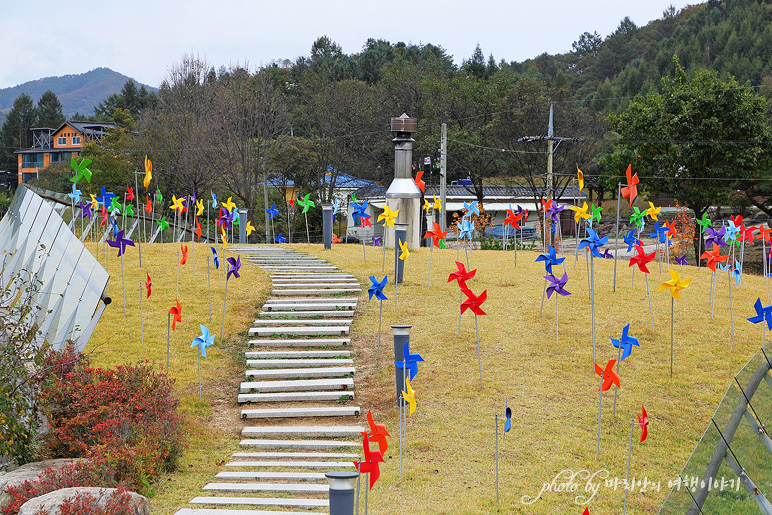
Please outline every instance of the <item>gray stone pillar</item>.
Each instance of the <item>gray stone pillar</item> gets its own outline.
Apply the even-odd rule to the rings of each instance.
[[[351,472],[336,471],[324,473],[329,483],[329,510],[330,515],[353,515],[355,502],[355,492],[354,481],[359,476],[359,472]]]
[[[323,243],[325,249],[330,249],[332,244],[332,236],[333,228],[332,230],[333,206],[330,204],[322,204],[323,216]]]
[[[402,284],[403,280],[404,261],[398,258],[402,251],[401,250],[399,244],[400,241],[405,242],[407,237],[408,224],[397,223],[395,226],[395,241],[396,243],[394,252],[395,264],[395,284]]]
[[[247,238],[246,229],[248,218],[247,214],[248,212],[246,208],[239,208],[237,215],[239,218],[239,243],[243,244],[247,243]]]
[[[395,363],[399,362],[401,363],[404,359],[403,349],[405,344],[409,342],[409,336],[412,325],[392,325],[394,340],[394,359]],[[407,370],[400,369],[395,367],[395,379],[397,399],[397,406],[405,403],[402,399],[402,391],[406,390],[406,385],[403,376],[409,378]]]

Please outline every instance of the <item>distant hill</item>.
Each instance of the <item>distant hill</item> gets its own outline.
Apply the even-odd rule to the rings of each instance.
[[[95,106],[106,99],[111,94],[118,93],[126,82],[134,79],[107,68],[97,68],[86,73],[43,78],[12,87],[0,89],[0,125],[4,122],[6,113],[11,109],[16,98],[23,92],[31,96],[34,101],[38,100],[43,93],[49,89],[56,93],[63,106],[63,113],[68,118],[75,113],[86,114],[92,114]],[[156,92],[156,88],[145,85],[146,90]],[[143,85],[135,80],[138,86]]]

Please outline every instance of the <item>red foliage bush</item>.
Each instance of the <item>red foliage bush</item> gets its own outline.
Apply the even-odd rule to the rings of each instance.
[[[11,502],[0,510],[1,515],[16,515],[22,505],[28,500],[51,492],[59,489],[80,486],[97,486],[93,472],[86,461],[66,465],[59,470],[48,468],[35,481],[26,481],[18,487],[9,486],[6,491],[11,498]]]
[[[89,494],[78,494],[73,498],[64,500],[60,506],[59,515],[132,515],[133,513],[130,505],[131,497],[125,490],[119,489],[119,491],[113,493],[104,506],[99,506],[99,500],[95,497]],[[41,514],[45,513],[41,509]]]

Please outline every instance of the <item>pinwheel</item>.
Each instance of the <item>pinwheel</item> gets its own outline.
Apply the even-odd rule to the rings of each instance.
[[[646,211],[646,215],[650,217],[652,220],[657,221],[657,216],[660,212],[661,211],[661,207],[655,207],[651,201],[648,202],[649,206],[649,207]]]
[[[644,406],[642,404],[642,414],[638,416],[637,424],[635,419],[631,419],[630,437],[627,464],[627,470],[625,484],[630,484],[629,475],[630,477],[630,468],[632,444],[634,427],[638,425],[641,429],[640,443],[643,443],[647,437],[649,420]],[[629,489],[625,487],[625,496],[623,510],[623,515],[626,513],[627,498]]]
[[[433,209],[437,211],[441,211],[442,207],[442,200],[437,198],[436,195],[433,195]],[[477,202],[476,201],[472,203],[475,205],[475,212],[476,210],[476,206]],[[479,210],[477,213],[479,214]]]
[[[314,202],[310,200],[310,194],[306,194],[304,198],[298,201],[298,204],[303,207],[302,213],[304,214],[307,232],[307,237],[309,247],[310,245],[310,234],[308,224],[307,215],[308,209],[315,206]]]
[[[400,473],[401,475],[402,463],[402,454],[403,448],[406,452],[407,444],[407,416],[413,414],[416,408],[415,390],[412,387],[409,378],[405,377],[405,373],[403,368],[403,381],[405,385],[405,390],[401,390],[401,396],[399,408],[400,414]],[[405,407],[409,404],[409,409]]]
[[[429,212],[432,208],[432,204],[429,203],[428,199],[424,198],[424,204],[423,208],[427,216],[429,213]]]
[[[555,248],[547,244],[548,252],[540,255],[536,258],[535,262],[543,261],[545,266],[545,270],[549,276],[553,274],[552,266],[562,264],[566,258],[557,258]],[[543,312],[543,308],[547,285],[547,281],[545,276],[542,300],[540,310],[540,319]]]
[[[169,227],[169,223],[166,221],[166,217],[164,215],[161,219],[156,221],[156,222],[159,226],[159,230],[161,234],[161,241],[163,244],[163,231],[167,229]]]
[[[560,213],[565,209],[566,205],[561,205],[556,202],[553,202],[552,206],[546,215],[550,220],[552,233],[558,233],[559,229],[559,221]]]
[[[222,202],[221,205],[223,208],[227,209],[228,212],[232,212],[236,207],[236,204],[232,201],[232,197],[229,197],[227,201],[228,202]]]
[[[722,256],[719,255],[720,249],[717,242],[722,240],[714,240],[712,247],[712,251],[706,251],[701,254],[700,259],[707,259],[707,266],[712,271],[711,286],[709,297],[711,305],[711,319],[713,316],[714,296],[715,292],[714,285],[717,271],[716,269],[716,265],[727,261],[730,255]]]
[[[725,227],[724,241],[729,245],[733,244],[738,245],[738,234],[741,230],[740,226],[736,226],[732,220],[730,220]]]
[[[764,323],[765,321],[768,329],[772,330],[772,305],[763,307],[759,297],[754,304],[754,308],[756,312],[756,316],[746,319],[755,324],[761,323],[762,327],[762,344],[765,351],[765,334]]]
[[[716,244],[720,247],[724,247],[728,244],[725,242],[726,228],[722,226],[720,229],[716,230],[710,227],[705,229],[705,232],[709,235],[706,239],[705,244],[706,248]]]
[[[736,290],[739,287],[742,275],[742,264],[737,260],[735,260],[735,267],[731,272],[731,276],[734,280]]]
[[[150,183],[152,179],[152,161],[145,156],[144,162],[145,176],[143,180],[143,184],[146,189],[148,188]]]
[[[579,249],[586,248],[590,251],[590,271],[591,283],[590,287],[591,309],[592,336],[593,350],[593,361],[595,361],[595,323],[594,300],[594,264],[593,257],[602,257],[598,249],[602,246],[606,244],[608,240],[608,236],[600,238],[597,233],[591,228],[587,228],[588,237],[581,240],[579,247]]]
[[[227,249],[227,234],[225,229],[224,226],[221,226],[221,238],[223,245],[223,251],[226,247]]]
[[[102,209],[102,218],[100,224],[100,226],[105,226],[107,222],[108,218],[108,212],[106,208],[106,207],[103,206]]]
[[[275,242],[280,244],[283,243],[287,243],[287,239],[283,236],[283,233],[280,233],[276,239],[275,237]]]
[[[439,248],[439,243],[440,239],[444,239],[446,236],[448,231],[442,231],[439,223],[433,222],[433,229],[429,230],[425,233],[424,238],[432,238],[432,245],[430,245],[430,255],[429,272],[427,284],[428,288],[430,284],[431,271],[432,263],[433,249],[435,246]]]
[[[395,367],[403,371],[403,369],[408,371],[408,377],[410,380],[414,379],[418,371],[418,363],[424,361],[420,354],[416,353],[414,354],[410,354],[409,341],[403,345],[403,361],[395,361]]]
[[[341,242],[342,241],[334,232],[332,235],[332,244],[337,244]]]
[[[117,236],[119,230],[116,221],[116,217],[117,215],[112,214],[109,219],[112,227],[113,238]]]
[[[504,220],[504,249],[507,250],[508,236],[508,232],[507,225],[511,226],[513,230],[513,237],[515,241],[514,248],[515,253],[514,256],[514,265],[517,266],[517,233],[516,229],[522,229],[519,223],[523,218],[522,208],[518,207],[520,211],[518,214],[514,213],[510,204],[510,209],[506,209],[507,215]]]
[[[143,288],[147,289],[146,290],[146,298],[150,298],[151,292],[152,282],[149,274],[146,270],[147,279],[144,283],[140,282],[140,314],[141,336],[141,345],[144,345],[144,326],[143,303]]]
[[[333,209],[333,213],[332,218],[333,224],[336,220],[336,216],[338,211],[338,202],[337,198],[334,198],[332,203]]]
[[[70,181],[77,184],[81,179],[85,179],[87,183],[91,183],[92,172],[87,168],[92,162],[92,160],[84,158],[78,164],[76,159],[72,157],[70,162],[70,166],[74,173],[75,173],[74,177],[70,179]]]
[[[144,208],[144,209],[147,213],[151,213],[153,210],[153,205],[150,199],[149,194],[146,194],[146,202]]]
[[[379,319],[378,342],[377,350],[376,365],[379,365],[379,354],[381,335],[382,307],[382,300],[388,300],[383,292],[383,288],[387,285],[387,276],[384,276],[383,280],[379,282],[375,276],[370,276],[371,285],[368,289],[369,299],[371,301],[374,295],[379,302]]]
[[[197,216],[195,219],[195,227],[194,233],[199,240],[200,240],[202,233],[202,228],[200,222],[199,223]],[[193,252],[195,248],[193,245]]]
[[[416,406],[415,391],[412,387],[408,378],[405,378],[406,391],[401,391],[402,397],[407,403],[409,406],[409,410],[407,415],[411,415],[415,412]]]
[[[667,269],[671,277],[670,281],[663,282],[660,286],[658,291],[669,290],[671,297],[671,378],[673,371],[673,337],[674,315],[674,300],[677,299],[681,300],[680,291],[688,287],[691,280],[691,278],[681,279],[680,275],[675,269]]]
[[[116,212],[116,214],[120,215],[122,206],[120,202],[118,201],[117,197],[112,197],[110,201],[110,205],[107,209],[110,213]]]
[[[770,239],[770,233],[772,233],[772,228],[766,228],[766,230],[762,224],[758,226],[759,233],[758,238],[762,240],[763,267],[767,291],[767,298],[769,302],[769,295],[768,268],[769,270],[768,262],[768,258],[766,248],[766,244]]]
[[[616,360],[612,359],[608,361],[605,369],[600,367],[596,362],[594,363],[595,371],[600,377],[599,399],[598,418],[598,427],[596,449],[596,458],[599,457],[600,436],[601,420],[602,396],[602,392],[610,389],[613,383],[620,389],[620,377],[614,369]]]
[[[226,258],[226,260],[230,265],[227,272],[226,277],[226,282],[224,294],[223,307],[223,314],[221,328],[221,343],[222,345],[224,330],[224,323],[226,311],[227,297],[228,281],[231,276],[236,278],[240,278],[240,274],[239,271],[241,267],[240,256],[238,256],[235,259],[231,257]]]
[[[379,237],[372,236],[371,239],[372,241],[371,246],[376,247],[380,247],[381,245],[382,239],[383,238]]]
[[[633,213],[631,214],[630,223],[635,225],[643,229],[644,223],[644,219],[647,214],[647,211],[642,211],[644,212],[639,211],[638,207],[634,205],[633,209]]]
[[[626,236],[624,236],[623,240],[628,246],[627,253],[632,252],[633,248],[638,245],[641,245],[641,241],[635,236],[634,237],[635,232],[636,232],[634,228],[630,229]]]
[[[482,375],[480,351],[478,322],[477,315],[486,315],[486,312],[482,310],[481,306],[487,299],[487,290],[484,290],[478,297],[465,285],[460,288],[466,298],[461,304],[460,309],[462,315],[467,309],[471,309],[475,316],[475,328],[477,345],[478,363],[481,385],[482,388]]]
[[[398,215],[399,210],[393,210],[385,203],[383,212],[377,217],[377,222],[384,221],[384,228],[389,227],[394,227],[394,223]]]
[[[295,198],[293,197],[291,197],[289,202],[290,208],[290,212],[293,212],[295,209]],[[353,197],[353,194],[352,195]]]
[[[180,260],[179,264],[184,265],[186,264],[187,260],[188,249],[187,245],[181,244],[180,248],[181,248],[182,259]]]
[[[121,258],[122,280],[123,287],[124,313],[126,312],[125,295],[125,279],[123,257],[127,246],[135,246],[134,242],[128,238],[124,238],[124,230],[117,231],[114,241],[107,240],[108,245],[118,249],[117,256]]]
[[[594,221],[600,223],[601,217],[601,213],[603,208],[600,205],[596,207],[593,202],[591,203],[590,212],[590,226],[591,228]]]
[[[688,262],[686,258],[686,254],[684,254],[684,255],[680,257],[676,256],[675,259],[676,263],[680,265],[684,265],[684,266],[688,265]]]
[[[569,209],[575,213],[574,215],[575,223],[579,224],[583,220],[591,219],[592,215],[588,213],[588,206],[586,202],[584,202],[581,208],[577,206],[571,206]]]
[[[364,460],[360,462],[358,461],[353,462],[358,472],[367,474],[369,478],[369,489],[366,490],[366,494],[371,489],[380,476],[379,463],[384,462],[383,456],[382,456],[380,451],[371,451],[370,448],[368,435],[366,432],[362,432],[363,438],[363,444]],[[367,494],[364,501],[367,508]]]
[[[506,420],[504,428],[504,433],[508,432],[511,428],[512,409],[507,406],[506,404],[505,409],[505,418]]]
[[[564,288],[568,280],[567,274],[564,272],[563,276],[559,279],[551,273],[545,276],[545,284],[548,280],[549,284],[546,288],[546,292],[547,298],[550,298],[553,293],[556,293],[556,343],[559,343],[559,321],[558,298],[560,296],[566,296],[571,294]]]
[[[398,241],[399,248],[401,251],[398,257],[401,262],[402,260],[402,266],[404,271],[404,263],[408,258],[410,253],[408,249],[407,242],[403,242],[400,238]],[[400,263],[395,263],[395,315],[397,311],[397,305],[398,285],[400,281],[397,278],[399,273],[398,268]]]
[[[621,188],[621,193],[622,197],[629,200],[630,208],[638,195],[637,186],[639,183],[639,179],[636,173],[631,175],[631,163],[626,170],[627,186]]]
[[[422,179],[424,172],[425,171],[421,170],[416,173],[416,178],[415,176],[414,181],[419,190],[423,193],[425,193],[425,183]]]
[[[209,314],[209,319],[211,324],[212,319],[211,292],[210,265],[209,267],[210,259],[207,254],[207,274],[208,292]],[[213,261],[216,268],[219,272],[219,260],[217,252],[215,248],[210,246],[211,251],[213,256]],[[219,283],[219,274],[218,276],[218,285]]]
[[[464,213],[463,218],[470,218],[474,215],[480,216],[478,205],[478,201],[474,201],[470,203],[464,202],[464,208],[466,212]],[[436,196],[435,201],[436,203]]]
[[[367,417],[370,430],[367,437],[378,444],[380,453],[384,454],[388,448],[388,442],[385,438],[391,436],[386,429],[384,424],[376,424],[370,410],[368,410]]]
[[[640,346],[637,338],[629,336],[629,330],[630,324],[627,324],[623,329],[621,338],[617,340],[618,339],[611,338],[612,345],[618,349],[616,373],[619,373],[621,361],[630,356],[632,351],[632,346]],[[615,392],[613,413],[615,417],[616,402],[618,389]]]
[[[358,218],[367,216],[367,206],[368,208],[367,200],[363,200],[362,204],[355,203],[351,206],[353,207],[352,218],[354,225],[357,225]]]
[[[92,211],[91,210],[90,204],[85,204],[81,201],[79,204],[79,206],[81,210],[80,215],[79,213],[78,218],[83,218],[88,217],[90,220],[93,215]]]
[[[448,278],[447,282],[452,282],[450,281],[456,280],[460,288],[466,288],[466,281],[475,277],[477,269],[467,272],[465,267],[463,263],[456,261],[455,263],[458,269],[457,271],[451,273]]]
[[[126,192],[125,199],[126,201],[131,202],[133,201],[135,197],[134,192],[134,188],[130,187],[127,183],[126,185],[127,193]]]
[[[73,182],[72,188],[72,192],[67,195],[72,199],[73,204],[74,203],[79,203],[82,195],[81,191],[77,189],[77,184]]]
[[[201,357],[207,358],[206,348],[212,346],[217,335],[210,335],[209,329],[201,324],[199,324],[201,332],[201,335],[193,339],[191,344],[191,348],[198,347],[199,352],[197,352],[199,388],[199,400],[201,400],[201,392],[202,388],[201,381]]]
[[[163,204],[163,196],[159,186],[158,185],[155,194],[155,195],[158,199],[159,203]]]
[[[102,203],[106,207],[107,205],[112,203],[112,199],[117,197],[114,193],[106,191],[106,187],[102,185],[101,189],[100,196],[96,197],[96,200]]]
[[[361,226],[362,228],[367,227],[372,227],[371,216],[372,215],[367,214],[361,216]]]
[[[181,317],[181,313],[182,309],[178,299],[176,301],[176,305],[171,307],[168,312],[167,321],[167,375],[169,371],[170,344],[169,321],[171,321],[171,329],[173,332],[176,328],[176,323],[182,321]]]
[[[246,230],[247,236],[250,236],[252,232],[253,232],[257,229],[252,225],[251,221],[247,221]]]
[[[578,188],[580,191],[584,189],[584,178],[583,174],[577,163],[577,182]]]

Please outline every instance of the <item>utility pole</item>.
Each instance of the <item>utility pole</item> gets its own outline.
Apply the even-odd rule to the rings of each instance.
[[[441,205],[440,220],[441,230],[443,231],[447,230],[446,215],[446,187],[447,165],[447,123],[441,123],[441,140],[440,163],[440,185]]]

